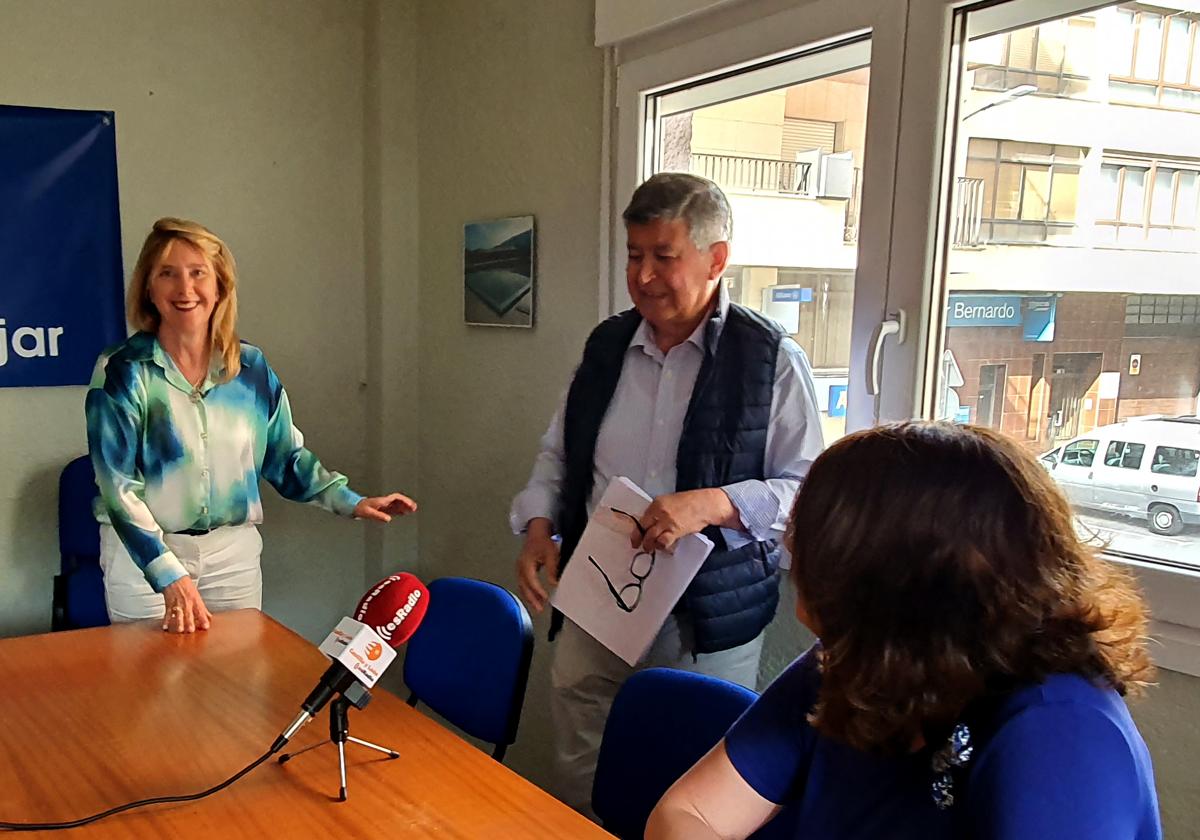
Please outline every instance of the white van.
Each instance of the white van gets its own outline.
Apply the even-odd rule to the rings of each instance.
[[[1181,532],[1186,524],[1200,524],[1200,417],[1133,419],[1095,429],[1039,456],[1075,506],[1102,510],[1147,519],[1149,530],[1157,534],[1175,535]]]

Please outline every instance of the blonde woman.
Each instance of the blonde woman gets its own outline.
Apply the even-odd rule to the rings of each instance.
[[[336,514],[381,521],[416,511],[416,503],[400,493],[365,498],[349,488],[345,476],[327,470],[303,444],[303,436],[293,424],[288,396],[261,350],[237,339],[236,262],[224,242],[201,224],[180,219],[158,219],[142,247],[129,287],[126,315],[137,333],[100,356],[86,401],[89,448],[100,491],[101,557],[109,616],[115,623],[161,617],[164,630],[180,634],[209,628],[213,612],[261,606],[261,540],[256,526],[263,520],[258,480],[263,478],[288,500],[314,503]]]

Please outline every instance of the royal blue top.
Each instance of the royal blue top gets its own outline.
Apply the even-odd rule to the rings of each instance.
[[[954,803],[943,809],[934,804],[932,757],[937,745],[906,756],[884,757],[861,752],[818,733],[805,719],[816,699],[820,676],[814,648],[791,664],[726,734],[726,749],[735,769],[762,798],[786,806],[778,818],[794,827],[786,836],[799,840],[830,840],[974,838],[978,840],[1030,840],[1034,838],[1087,838],[1091,840],[1161,840],[1162,835],[1150,754],[1119,694],[1077,675],[1060,674],[1008,694],[972,731],[974,748],[967,763],[951,774]]]

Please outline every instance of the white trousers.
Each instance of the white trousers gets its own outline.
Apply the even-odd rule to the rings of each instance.
[[[555,769],[552,793],[565,803],[592,819],[596,819],[591,807],[591,790],[602,733],[615,695],[627,678],[637,671],[653,667],[668,667],[722,678],[755,690],[764,635],[738,647],[693,658],[692,629],[689,621],[670,614],[647,654],[637,666],[631,667],[567,618],[555,640],[551,669],[551,707],[555,752]]]
[[[262,589],[261,557],[262,541],[256,525],[223,526],[203,535],[165,534],[165,542],[176,555],[194,581],[208,609],[213,613],[251,607],[261,609]],[[130,556],[111,525],[102,524],[100,534],[101,549],[100,562],[104,577],[106,603],[110,620],[115,623],[164,617],[165,599],[153,590]]]

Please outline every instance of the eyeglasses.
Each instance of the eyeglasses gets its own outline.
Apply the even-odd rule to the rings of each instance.
[[[627,613],[632,613],[639,605],[644,583],[653,570],[657,553],[640,551],[631,560],[630,573],[636,580],[617,589],[603,568],[589,554],[588,559],[601,574],[618,607]],[[628,518],[644,539],[647,530],[642,527],[638,518],[629,512],[609,507],[612,513]],[[634,591],[629,603],[625,593],[630,590]]]

